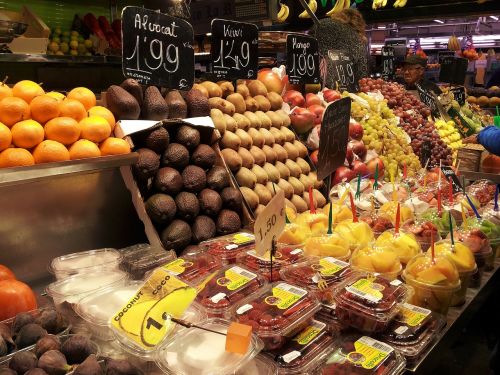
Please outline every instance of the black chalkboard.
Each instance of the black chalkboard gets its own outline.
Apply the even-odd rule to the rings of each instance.
[[[320,131],[319,153],[318,157],[317,172],[318,179],[324,179],[333,173],[339,166],[343,165],[345,160],[348,140],[349,127],[351,108],[351,98],[343,98],[333,102],[327,106],[323,116]]]
[[[184,20],[140,7],[127,6],[122,10],[122,65],[123,73],[126,77],[133,78],[145,85],[154,85],[183,90],[191,88],[194,82],[194,50],[192,46],[193,40],[193,27]]]
[[[440,65],[444,59],[448,57],[454,57],[455,55],[455,51],[439,51],[438,54],[438,61]]]
[[[458,86],[460,87],[455,87],[449,90],[453,93],[454,97],[454,99],[458,102],[460,106],[463,106],[465,104],[466,98],[465,88],[462,86]]]
[[[320,70],[319,59],[318,42],[315,38],[301,34],[289,34],[287,37],[287,44],[286,69],[289,81],[292,84],[304,84],[309,83],[316,84],[320,82]]]
[[[354,63],[351,61],[349,56],[341,51],[335,50],[329,50],[328,53],[327,64],[333,68],[327,70],[333,72],[333,76],[332,80],[338,84],[338,90],[342,91],[346,90],[350,92],[355,93],[359,92],[359,85],[356,79],[357,73],[356,75]],[[337,89],[337,87],[332,87],[332,89]]]
[[[395,58],[394,47],[388,46],[383,46],[381,49],[382,66],[381,75],[384,80],[395,80]]]
[[[223,80],[254,79],[257,77],[258,67],[258,29],[256,25],[252,24],[220,19],[213,19],[211,26],[211,45],[212,73],[215,79]]]
[[[431,142],[429,141],[424,141],[421,147],[420,152],[420,160],[422,167],[424,167],[428,164],[428,160],[430,163],[431,154],[432,156]]]
[[[439,81],[448,83],[456,85],[464,85],[467,68],[468,64],[468,60],[464,58],[460,58],[452,56],[443,56],[440,60],[441,67],[440,68]]]
[[[448,180],[449,180],[451,176],[451,179],[453,190],[456,193],[463,191],[462,186],[458,177],[450,166],[443,166],[442,165],[441,170]]]
[[[421,86],[418,84],[416,84],[417,90],[420,100],[430,108],[432,117],[436,118],[440,115],[435,96],[431,93],[427,91]]]

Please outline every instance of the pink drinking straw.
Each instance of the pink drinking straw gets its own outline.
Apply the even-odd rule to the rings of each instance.
[[[356,210],[352,194],[349,190],[349,192],[350,202],[353,219],[353,222],[357,223],[358,221],[357,215],[356,214]]]
[[[400,203],[398,203],[397,208],[396,215],[395,232],[397,234],[399,234],[400,222]]]
[[[435,264],[435,254],[434,237],[434,233],[435,232],[431,231],[431,249],[432,263]]]
[[[309,189],[309,195],[310,211],[312,214],[316,214],[316,210],[314,204],[312,188],[312,186],[310,186]]]

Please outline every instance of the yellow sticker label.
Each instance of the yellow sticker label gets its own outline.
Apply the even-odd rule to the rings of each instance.
[[[383,297],[382,291],[386,288],[382,284],[375,283],[371,280],[363,278],[358,280],[354,283],[346,288],[347,291],[375,303],[379,302]]]
[[[313,321],[311,325],[306,328],[294,338],[294,341],[298,342],[298,344],[302,345],[306,345],[313,341],[325,328],[327,324],[317,321]]]
[[[233,242],[236,244],[240,245],[247,244],[251,243],[255,241],[255,237],[253,234],[249,233],[239,232],[241,233],[236,233],[233,237]]]
[[[355,351],[348,354],[347,358],[349,361],[366,369],[372,369],[377,367],[393,352],[393,348],[383,343],[366,336],[363,336],[354,343]]]
[[[324,257],[326,258],[321,258],[319,261],[320,266],[321,266],[320,270],[320,274],[323,276],[332,276],[346,268],[349,264],[345,262],[339,260],[332,257]]]
[[[180,275],[185,272],[186,268],[192,267],[193,263],[191,262],[186,262],[183,258],[179,258],[167,264],[162,267],[171,273],[177,276]]]
[[[168,318],[170,315],[176,318],[181,318],[186,310],[190,306],[197,294],[197,290],[183,282],[164,269],[160,268],[154,271],[137,292],[111,319],[112,328],[124,335],[134,343],[147,350],[153,350],[163,339],[175,326]]]
[[[245,285],[257,277],[257,275],[242,268],[237,266],[235,266],[225,271],[225,277],[217,279],[217,284],[221,286],[225,286],[228,290],[233,291],[243,287]]]
[[[287,309],[292,306],[303,297],[307,294],[306,290],[284,283],[280,283],[275,287],[272,290],[273,295],[266,297],[265,302],[270,305],[274,305],[280,309]]]
[[[419,325],[431,314],[430,310],[409,304],[405,303],[402,307],[399,314],[398,321],[406,324],[411,327],[414,327]]]

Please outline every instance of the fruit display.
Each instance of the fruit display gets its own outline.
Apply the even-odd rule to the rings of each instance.
[[[435,123],[435,127],[437,128],[439,135],[444,142],[452,151],[452,159],[456,158],[457,150],[463,146],[460,133],[458,131],[455,126],[455,123],[452,119],[447,122],[441,119],[437,119]]]
[[[482,207],[486,205],[494,199],[496,190],[497,189],[497,185],[490,181],[486,180],[478,180],[471,184],[466,187],[466,191],[470,198],[474,198]]]
[[[59,28],[55,28],[52,32],[50,41],[47,47],[47,55],[52,55],[61,56],[65,55],[76,56],[92,56],[95,49],[94,43],[90,38],[86,38],[77,31],[75,30],[67,31],[63,31]]]
[[[492,86],[487,89],[480,87],[471,87],[467,88],[467,102],[469,110],[475,114],[475,115],[484,116],[484,115],[489,116],[480,107],[494,107],[500,104],[500,88],[497,86]],[[487,124],[483,121],[482,121],[483,125]],[[487,123],[491,124],[492,120]],[[472,113],[468,113],[469,116]]]

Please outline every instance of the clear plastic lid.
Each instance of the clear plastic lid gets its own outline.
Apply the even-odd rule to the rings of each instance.
[[[481,218],[488,221],[492,224],[496,226],[498,231],[500,231],[500,208],[495,208],[495,205],[493,201],[489,203],[486,206],[481,209],[480,214]]]
[[[168,374],[185,375],[231,374],[235,372],[240,368],[244,366],[262,350],[263,346],[262,342],[256,335],[252,335],[250,346],[246,354],[242,355],[225,351],[226,336],[194,328],[188,328],[179,332],[172,340],[165,342],[157,351],[155,355],[155,361],[161,370]],[[223,333],[227,332],[230,322],[222,319],[209,319],[199,324],[203,327]]]
[[[457,289],[460,285],[459,273],[455,263],[446,255],[446,251],[442,252],[438,250],[439,248],[436,243],[435,250],[436,255],[433,261],[430,250],[425,254],[421,254],[415,257],[408,263],[402,277],[406,280],[413,280],[422,285],[430,285],[434,287],[439,287],[449,289]],[[474,261],[473,256],[471,261]]]
[[[278,375],[278,369],[276,363],[268,357],[262,354],[259,354],[254,358],[247,363],[234,373],[236,375]]]
[[[321,372],[322,375],[340,374],[359,375],[394,375],[401,374],[404,370],[406,363],[405,358],[390,346],[367,336],[351,335],[342,338],[335,346],[334,351],[328,356]]]
[[[394,228],[394,225],[387,215],[381,215],[371,212],[363,215],[359,217],[359,220],[366,222],[375,233],[381,233],[389,229]]]
[[[320,304],[316,297],[305,289],[294,285],[283,282],[278,282],[268,285],[261,290],[235,306],[233,312],[235,319],[242,324],[252,325],[256,333],[261,337],[270,336],[285,336],[295,328],[311,317],[316,312],[320,309]]]
[[[419,218],[419,220],[424,221],[431,221],[437,228],[443,238],[449,231],[449,215],[448,210],[443,209],[440,215],[437,209],[433,208],[423,213]],[[455,229],[456,226],[456,221],[452,211],[452,224]]]
[[[455,266],[459,273],[471,273],[475,272],[476,266],[474,255],[469,247],[455,239],[455,244],[453,245],[450,240],[441,240],[435,244],[435,256],[440,256],[438,255],[444,256],[450,260]],[[431,248],[427,252],[428,257],[432,256],[431,252]],[[447,277],[449,281],[453,283],[453,277]],[[450,270],[450,274],[454,276],[454,275]],[[448,272],[443,274],[448,275]]]
[[[387,279],[394,280],[402,272],[402,265],[397,252],[392,247],[387,246],[383,247],[369,247],[355,250],[350,260],[350,264],[353,269],[359,271],[381,274]]]
[[[239,253],[253,246],[255,242],[255,237],[252,233],[246,232],[240,232],[224,236],[201,242],[199,246],[210,254],[218,257],[223,261],[234,261]]]
[[[124,248],[119,250],[123,257],[122,265],[125,270],[130,273],[133,278],[138,280],[143,278],[146,273],[171,261],[176,258],[175,252],[171,251],[166,251],[160,248],[155,247],[148,244],[140,244]]]
[[[295,221],[296,224],[304,228],[309,231],[314,235],[326,234],[328,227],[328,215],[320,210],[316,210],[313,214],[310,210],[302,213],[298,215]]]
[[[478,200],[482,207],[489,202],[494,198],[496,188],[496,184],[489,180],[481,179],[483,180],[478,180],[465,188],[468,194]]]
[[[219,258],[213,255],[204,252],[193,255],[186,255],[176,259],[162,267],[168,272],[173,274],[182,280],[195,284],[203,279],[222,266]]]
[[[337,233],[347,241],[348,241],[351,250],[367,247],[374,239],[373,231],[368,224],[362,221],[354,222],[350,220],[347,220],[340,223],[335,227],[334,232]]]
[[[293,245],[300,245],[304,243],[306,239],[310,234],[310,231],[308,227],[303,226],[293,223],[287,223],[283,231],[278,239],[278,243]]]
[[[395,226],[398,202],[393,201],[389,201],[381,206],[379,213],[381,215],[385,215],[390,218],[390,219]],[[400,221],[405,222],[414,218],[414,213],[411,207],[405,204],[400,204]]]
[[[421,248],[415,236],[410,232],[400,229],[398,234],[395,231],[395,229],[390,229],[381,234],[376,240],[375,245],[380,248],[388,248],[394,250],[397,255],[403,264],[406,264],[413,257],[421,252]]]
[[[440,234],[437,226],[430,220],[415,219],[404,223],[403,228],[406,231],[413,234],[419,243],[431,243],[431,240],[432,234],[436,242],[440,239]]]
[[[320,236],[310,237],[306,240],[304,247],[305,254],[309,256],[328,256],[343,260],[347,260],[349,258],[350,254],[351,243],[340,234],[336,233],[326,234]]]
[[[461,227],[463,228],[454,231],[454,239],[456,242],[460,242],[467,246],[474,254],[478,254],[487,253],[491,251],[490,242],[486,234],[476,227],[468,228]],[[450,238],[450,236],[447,237]]]
[[[247,268],[237,265],[229,265],[220,270],[206,285],[197,295],[197,301],[207,310],[208,314],[222,317],[231,310],[229,309],[244,298],[256,291],[267,283],[264,277]]]
[[[54,274],[55,274],[58,279],[80,273],[90,272],[94,272],[99,269],[103,268],[105,269],[118,268],[122,260],[122,256],[116,249],[104,248],[105,249],[100,249],[81,252],[64,255],[53,259],[49,267],[49,271]]]
[[[483,211],[481,219],[474,217],[469,217],[466,221],[465,225],[469,228],[476,228],[486,235],[489,240],[491,245],[498,243],[500,240],[500,221],[496,221],[500,219],[500,210],[495,212],[493,208],[488,211]],[[464,227],[464,224],[461,225]]]
[[[313,373],[323,362],[326,356],[331,350],[331,346],[334,340],[329,331],[326,324],[317,320],[313,320],[309,325],[291,339],[289,339],[281,349],[271,352],[278,366],[279,374],[294,374]]]

